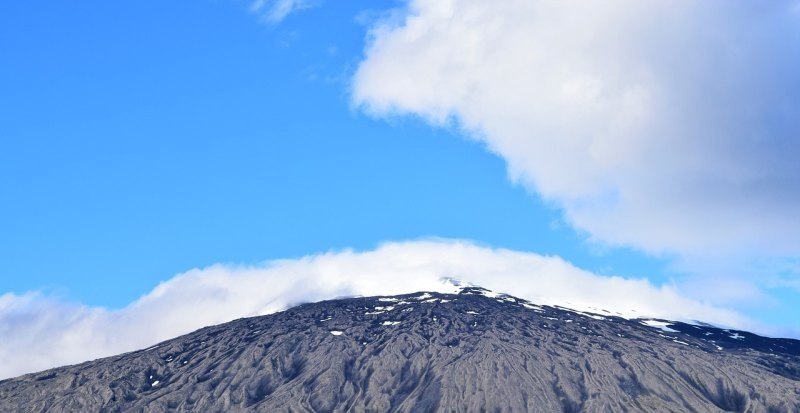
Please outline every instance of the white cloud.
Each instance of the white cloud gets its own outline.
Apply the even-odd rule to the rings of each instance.
[[[644,280],[600,276],[579,269],[559,258],[502,249],[492,249],[461,241],[433,240],[384,244],[376,250],[364,252],[342,251],[304,257],[299,259],[274,261],[259,266],[243,267],[220,265],[188,271],[160,284],[148,294],[123,309],[111,310],[75,304],[36,294],[0,295],[0,378],[147,347],[157,342],[206,326],[242,317],[271,313],[301,302],[311,302],[343,296],[400,294],[423,290],[442,291],[441,277],[454,277],[542,304],[558,304],[584,307],[589,306],[630,314],[639,314],[679,320],[697,319],[722,325],[750,328],[758,327],[735,312],[687,299],[671,286],[655,286]]]
[[[408,0],[405,14],[374,24],[364,58],[353,79],[353,103],[377,116],[417,115],[437,125],[455,124],[507,161],[511,177],[563,209],[566,220],[597,242],[631,246],[650,252],[724,260],[729,257],[800,257],[800,32],[796,1],[753,2],[720,0],[698,1],[662,1],[616,0],[600,2],[535,0]]]
[[[251,3],[250,8],[251,12],[261,15],[267,23],[278,23],[285,19],[290,14],[294,12],[312,7],[316,2],[312,0],[256,0]]]

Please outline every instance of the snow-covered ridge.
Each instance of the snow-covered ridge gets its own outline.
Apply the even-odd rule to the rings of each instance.
[[[543,300],[539,302],[533,302],[515,297],[508,294],[494,291],[451,277],[440,278],[441,288],[436,288],[433,292],[437,292],[447,294],[476,294],[495,299],[501,302],[507,302],[516,303],[535,310],[541,310],[541,306],[546,306],[553,307],[568,311],[571,311],[583,316],[601,320],[612,317],[620,317],[628,320],[641,319],[648,319],[648,315],[640,312],[634,309],[611,311],[591,305],[571,302],[557,302],[553,300]],[[423,300],[431,298],[430,294],[422,293],[416,300]],[[681,322],[692,323],[697,323],[692,320],[680,320]],[[387,298],[379,298],[379,300],[398,300],[395,298]]]
[[[440,278],[440,286],[429,292],[423,292],[404,299],[393,297],[381,297],[377,299],[381,302],[391,303],[391,306],[376,306],[373,310],[365,313],[367,315],[379,315],[393,310],[398,306],[419,303],[449,302],[450,300],[434,297],[431,293],[435,292],[444,294],[469,295],[479,295],[490,298],[502,303],[516,304],[540,313],[544,312],[544,307],[550,307],[569,312],[574,313],[576,317],[585,317],[597,320],[612,320],[618,318],[637,321],[642,325],[660,330],[665,333],[678,333],[679,331],[670,327],[680,323],[697,326],[715,327],[713,325],[693,320],[677,320],[673,321],[649,317],[632,309],[625,311],[611,311],[590,305],[583,305],[570,302],[562,303],[535,303],[506,294],[494,291],[451,277]],[[742,340],[747,338],[735,332],[727,334],[731,338]],[[478,315],[476,311],[467,311],[467,314]],[[566,318],[565,322],[569,323],[575,320]]]
[[[411,299],[421,301],[430,300],[432,292],[447,294],[478,294],[486,297],[508,302],[515,302],[533,309],[539,309],[543,306],[553,307],[575,312],[587,317],[598,319],[602,319],[610,317],[620,317],[629,320],[655,318],[656,314],[647,314],[635,309],[616,309],[612,311],[587,304],[568,301],[564,302],[559,300],[542,298],[534,302],[515,297],[506,293],[498,292],[452,277],[442,277],[437,285],[428,285],[428,289]],[[378,299],[382,301],[395,303],[400,299],[386,296]],[[676,320],[688,323],[697,323],[692,320]]]
[[[397,296],[385,296],[373,297],[373,304],[362,307],[363,314],[372,317],[383,327],[403,327],[403,323],[396,320],[403,312],[412,311],[418,306],[458,302],[461,296],[481,296],[501,304],[524,308],[536,313],[549,324],[556,326],[560,323],[580,325],[582,329],[591,329],[590,325],[584,323],[597,321],[613,323],[617,322],[637,324],[645,328],[657,330],[656,334],[664,339],[681,345],[702,347],[697,341],[692,341],[692,337],[719,351],[725,350],[720,344],[730,347],[733,340],[733,347],[745,347],[756,344],[762,337],[750,333],[719,328],[709,324],[691,320],[683,321],[672,321],[659,318],[644,317],[633,310],[629,312],[614,312],[588,305],[582,306],[571,303],[560,305],[537,303],[450,278],[442,278],[441,287],[433,291],[425,291]],[[478,325],[483,312],[468,308],[460,311],[476,319],[470,323],[474,326]],[[437,317],[432,315],[432,322],[438,322]],[[335,335],[342,333],[331,331]]]

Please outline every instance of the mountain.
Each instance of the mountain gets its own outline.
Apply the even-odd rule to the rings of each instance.
[[[421,293],[389,297],[350,298],[301,305],[273,315],[242,319],[203,329],[159,344],[148,349],[20,377],[0,382],[0,412],[237,412],[328,411],[421,412],[431,411],[642,412],[800,412],[800,341],[760,337],[746,332],[661,320],[627,319],[604,313],[595,314],[558,307],[542,306],[473,286],[460,288],[455,294]]]

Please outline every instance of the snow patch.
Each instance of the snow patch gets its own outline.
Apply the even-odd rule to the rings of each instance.
[[[526,302],[521,303],[522,306],[529,309],[542,309],[542,307],[537,305]]]
[[[599,315],[588,312],[581,311],[574,309],[564,307],[556,306],[557,308],[574,313],[590,318],[597,320],[607,320],[607,318]]]
[[[639,320],[640,323],[647,326],[660,329],[665,332],[676,333],[680,331],[678,331],[667,327],[673,323],[649,319],[648,319],[646,320]]]
[[[480,294],[489,298],[496,298],[502,295],[493,291],[487,290],[483,289],[485,290],[481,290]]]

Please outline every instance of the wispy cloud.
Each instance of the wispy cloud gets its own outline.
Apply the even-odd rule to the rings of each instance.
[[[385,244],[375,250],[363,252],[343,251],[309,256],[298,259],[273,261],[257,266],[246,267],[219,265],[188,271],[160,284],[149,293],[123,309],[111,310],[72,303],[35,293],[21,295],[5,294],[0,298],[0,378],[6,377],[146,347],[160,341],[206,326],[242,317],[276,312],[295,304],[344,296],[401,294],[423,290],[442,291],[441,277],[454,277],[540,303],[596,307],[628,314],[640,314],[680,320],[698,319],[723,325],[751,328],[758,327],[735,312],[688,299],[671,286],[655,286],[644,280],[601,276],[579,269],[557,257],[478,246],[464,241],[431,240]]]
[[[251,12],[260,15],[267,23],[279,23],[292,13],[301,10],[310,8],[316,5],[318,1],[312,0],[255,0],[250,7]]]

